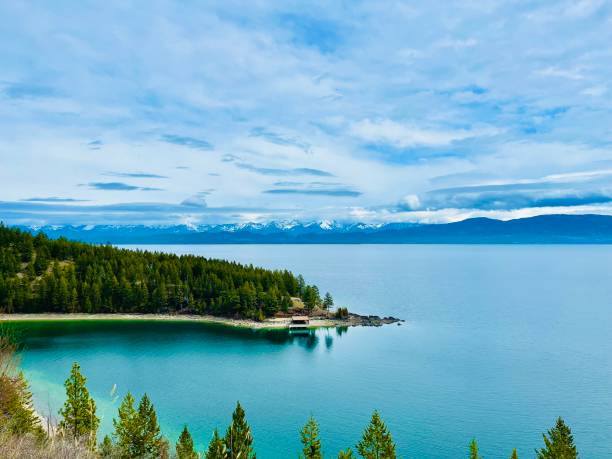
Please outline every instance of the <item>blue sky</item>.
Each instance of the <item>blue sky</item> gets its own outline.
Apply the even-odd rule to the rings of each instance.
[[[479,215],[505,219],[552,213],[612,213],[612,8],[608,2],[593,0],[574,1],[318,2],[226,1],[218,2],[121,2],[0,2],[0,219],[9,223],[42,224],[212,223],[281,220],[306,220],[447,222]]]

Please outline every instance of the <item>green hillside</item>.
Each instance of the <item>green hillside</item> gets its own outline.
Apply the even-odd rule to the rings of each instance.
[[[102,246],[73,242],[63,239],[51,240],[43,234],[35,235],[0,225],[0,311],[7,313],[188,313],[259,319],[270,316],[291,306],[291,297],[300,297],[309,308],[321,302],[317,287],[306,285],[301,276],[295,276],[289,271],[273,271],[230,262],[189,255],[176,255],[119,249],[108,245]]]

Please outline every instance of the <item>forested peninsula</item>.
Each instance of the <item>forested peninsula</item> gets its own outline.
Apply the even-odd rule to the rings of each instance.
[[[120,249],[109,245],[93,245],[69,241],[62,238],[53,240],[41,233],[35,235],[0,224],[0,313],[10,314],[21,313],[152,314],[190,314],[261,320],[290,309],[294,300],[302,303],[308,312],[324,304],[316,286],[307,285],[302,277],[285,270],[268,270],[238,263],[188,255],[181,256],[144,251]]]

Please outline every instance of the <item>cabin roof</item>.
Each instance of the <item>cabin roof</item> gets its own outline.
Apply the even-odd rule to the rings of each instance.
[[[307,316],[292,316],[292,320],[295,321],[308,321],[309,319],[309,317]]]

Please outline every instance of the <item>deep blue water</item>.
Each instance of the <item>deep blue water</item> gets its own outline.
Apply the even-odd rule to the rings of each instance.
[[[122,323],[33,325],[24,334],[27,346],[22,364],[32,382],[38,408],[56,413],[62,401],[62,384],[73,360],[79,360],[104,417],[103,428],[108,431],[119,402],[109,395],[114,384],[120,397],[129,389],[139,396],[145,390],[154,400],[164,432],[174,440],[186,422],[202,449],[216,426],[224,432],[236,400],[242,401],[254,432],[256,450],[260,459],[297,457],[299,445],[298,431],[311,413],[319,420],[326,457],[335,457],[339,450],[355,444],[373,409],[378,409],[392,431],[402,458],[453,459],[467,457],[468,443],[475,436],[486,459],[509,457],[512,448],[517,446],[520,458],[534,457],[533,449],[541,445],[541,433],[551,427],[559,414],[572,426],[582,459],[612,458],[612,246],[547,246],[299,245],[295,246],[225,245],[221,246],[151,246],[147,248],[236,260],[272,268],[290,268],[333,295],[337,303],[357,312],[398,316],[408,321],[400,327],[352,328],[341,334],[334,330],[320,330],[310,338],[288,340],[284,334],[233,330],[199,324]]]

